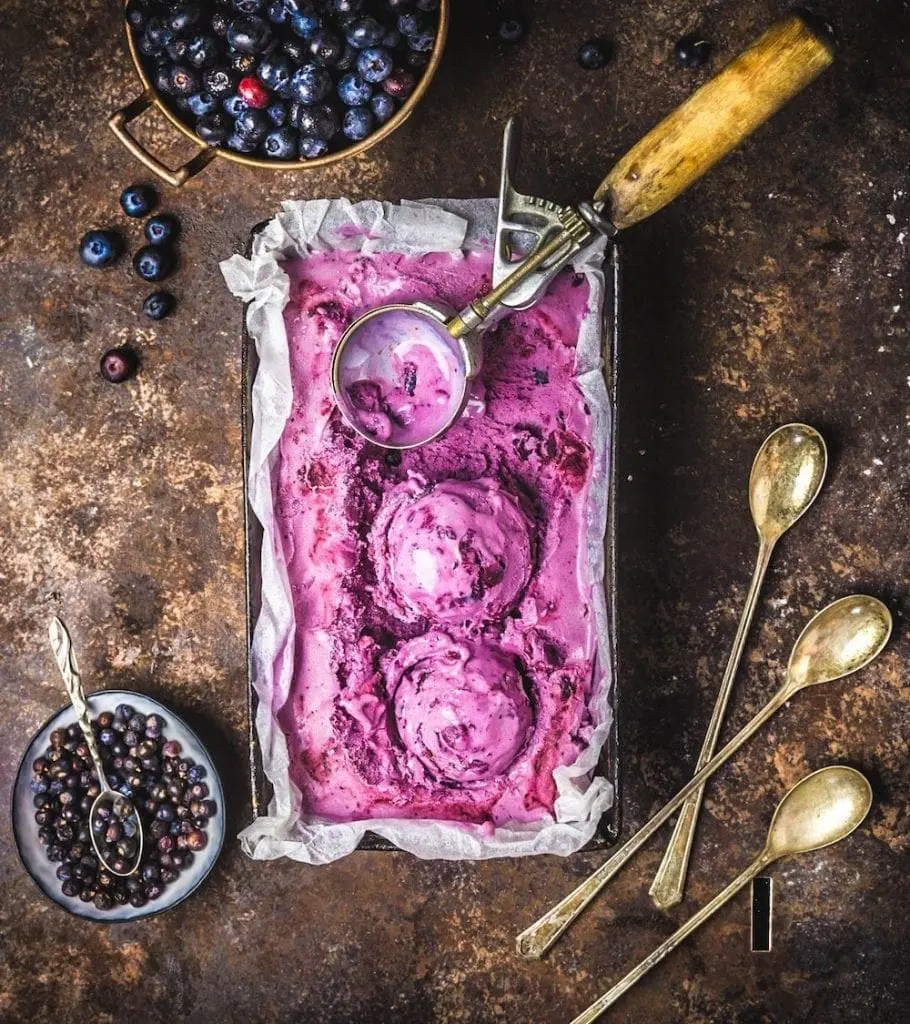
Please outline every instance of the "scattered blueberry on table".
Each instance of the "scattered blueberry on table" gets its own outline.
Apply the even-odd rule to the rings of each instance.
[[[683,36],[676,43],[674,47],[674,57],[678,65],[691,69],[698,69],[705,65],[710,57],[712,48],[710,42],[694,32]]]
[[[129,0],[124,13],[151,82],[170,108],[207,144],[278,161],[309,160],[362,141],[389,120],[412,92],[427,65],[437,37],[439,0],[239,0],[166,4],[156,0]],[[524,21],[503,19],[504,38],[524,35]],[[329,106],[315,120],[302,115],[299,108]]]
[[[121,383],[133,376],[138,368],[139,362],[138,357],[133,349],[128,346],[123,346],[106,351],[100,360],[100,373],[110,383]]]
[[[173,252],[169,247],[160,245],[146,245],[139,249],[134,256],[133,265],[136,272],[143,280],[150,282],[157,282],[165,279],[172,272],[176,265],[176,258]]]
[[[157,245],[172,244],[179,233],[179,223],[173,215],[165,213],[151,218],[146,222],[144,229],[145,236],[150,244]]]
[[[156,321],[161,320],[168,316],[173,311],[176,306],[176,301],[171,293],[164,291],[159,291],[153,293],[146,298],[143,303],[142,310],[145,315],[151,319]]]
[[[157,899],[194,862],[195,854],[208,846],[208,823],[219,812],[216,803],[210,799],[205,767],[186,757],[177,741],[166,739],[163,717],[138,713],[125,703],[99,714],[93,721],[109,786],[129,799],[142,820],[145,840],[138,872],[122,878],[103,868],[94,852],[93,835],[108,864],[117,871],[128,872],[138,850],[135,819],[131,815],[116,817],[109,807],[100,807],[94,821],[89,814],[100,789],[87,745],[78,724],[52,731],[45,753],[33,762],[31,783],[38,836],[48,860],[58,865],[56,872],[63,894],[105,910],[128,904],[138,909]]]
[[[109,230],[92,230],[84,234],[80,242],[80,257],[83,263],[92,268],[104,268],[110,266],[122,255],[124,247],[122,238],[117,232]]]
[[[526,28],[524,20],[518,16],[508,16],[500,19],[497,29],[497,36],[503,42],[511,44],[517,43],[521,41],[525,34]]]
[[[147,216],[157,204],[157,194],[152,187],[145,185],[132,185],[125,189],[120,196],[120,205],[127,216],[136,218]]]
[[[584,42],[578,50],[578,63],[584,70],[597,70],[605,66],[609,62],[611,47],[606,41],[599,39],[592,39]]]

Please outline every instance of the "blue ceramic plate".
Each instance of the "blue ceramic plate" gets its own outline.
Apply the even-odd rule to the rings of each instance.
[[[54,729],[68,726],[76,721],[76,713],[70,705],[57,712],[33,737],[19,766],[12,794],[12,821],[15,840],[22,864],[45,895],[69,912],[83,918],[107,922],[134,920],[158,914],[178,904],[196,890],[211,870],[221,851],[225,830],[223,789],[212,760],[194,732],[178,716],[150,697],[129,691],[107,690],[89,694],[88,699],[91,716],[107,711],[113,712],[118,703],[129,703],[141,714],[159,714],[164,720],[164,736],[179,742],[185,755],[206,768],[210,797],[217,804],[217,813],[206,828],[209,842],[204,849],[195,855],[192,865],[181,873],[177,881],[165,887],[162,897],[141,907],[118,906],[106,911],[98,910],[94,905],[63,894],[55,872],[58,865],[49,861],[38,838],[38,826],[34,820],[33,794],[29,787],[32,776],[31,764],[48,748],[50,734]]]

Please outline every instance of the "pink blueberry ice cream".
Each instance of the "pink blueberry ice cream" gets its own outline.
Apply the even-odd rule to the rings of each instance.
[[[372,531],[371,556],[380,586],[376,597],[403,620],[413,621],[422,616],[439,623],[498,621],[515,603],[530,579],[532,567],[531,528],[517,501],[498,481],[487,479],[468,481],[445,479],[431,486],[421,477],[415,476],[387,493]]]
[[[465,370],[458,344],[441,324],[427,314],[416,310],[392,309],[369,318],[348,337],[339,353],[338,364],[339,401],[348,420],[377,443],[403,447],[424,443],[442,431],[460,410],[466,386]]]
[[[603,581],[592,579],[584,542],[593,462],[591,413],[577,384],[575,349],[589,294],[584,278],[564,271],[535,308],[503,319],[486,337],[484,368],[472,385],[466,412],[446,434],[425,446],[398,453],[358,436],[342,416],[332,395],[330,371],[334,349],[348,324],[377,305],[422,300],[458,309],[490,285],[490,254],[404,256],[392,253],[316,252],[286,264],[292,286],[285,314],[294,391],[292,411],[280,441],[275,500],[278,536],[294,603],[295,637],[290,690],[275,708],[288,742],[291,775],[301,794],[301,813],[308,819],[342,821],[399,818],[457,821],[485,826],[552,821],[556,791],[554,768],[575,762],[594,729],[588,705],[598,669],[592,596]]]
[[[520,661],[515,655],[484,641],[455,640],[445,633],[433,632],[404,644],[395,659],[391,679],[396,729],[404,747],[418,759],[431,779],[461,784],[480,782],[504,775],[524,748],[534,728],[533,712],[519,668]]]

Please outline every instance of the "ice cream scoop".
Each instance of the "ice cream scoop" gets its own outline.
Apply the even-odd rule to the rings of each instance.
[[[516,655],[487,642],[456,641],[447,634],[437,630],[404,644],[393,663],[394,709],[398,735],[405,748],[416,757],[433,779],[460,785],[478,784],[503,775],[519,757],[534,729],[534,713],[526,692]]]
[[[430,487],[418,476],[389,493],[373,529],[372,557],[383,592],[381,599],[400,617],[410,621],[423,616],[440,623],[471,623],[498,619],[514,605],[530,579],[532,564],[530,524],[513,496],[495,479],[480,479],[472,481],[443,480]]]
[[[539,299],[559,270],[599,237],[612,239],[617,231],[641,221],[670,203],[830,65],[834,57],[830,26],[793,14],[774,26],[636,144],[611,170],[590,201],[567,207],[513,191],[509,182],[511,127],[506,129],[493,287],[457,312],[421,304],[382,306],[360,317],[343,333],[332,359],[332,386],[341,411],[359,434],[384,448],[415,448],[437,438],[456,421],[467,404],[470,382],[481,366],[481,332],[504,310],[526,309]],[[437,368],[417,378],[413,391],[406,384],[398,349],[425,351],[427,367]],[[529,252],[521,243],[530,236],[536,242]]]

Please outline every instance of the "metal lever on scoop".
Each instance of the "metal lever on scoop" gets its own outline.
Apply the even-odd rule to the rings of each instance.
[[[517,148],[514,125],[506,126],[493,289],[468,305],[445,325],[452,336],[459,339],[480,327],[491,314],[504,306],[519,310],[531,305],[555,274],[598,233],[608,237],[658,211],[702,176],[834,61],[830,26],[814,27],[803,17],[795,13],[775,25],[636,144],[615,166],[596,191],[593,203],[564,208],[521,194],[511,187],[511,174]],[[512,229],[538,236],[537,247],[517,266],[511,262],[512,253],[507,236]]]

